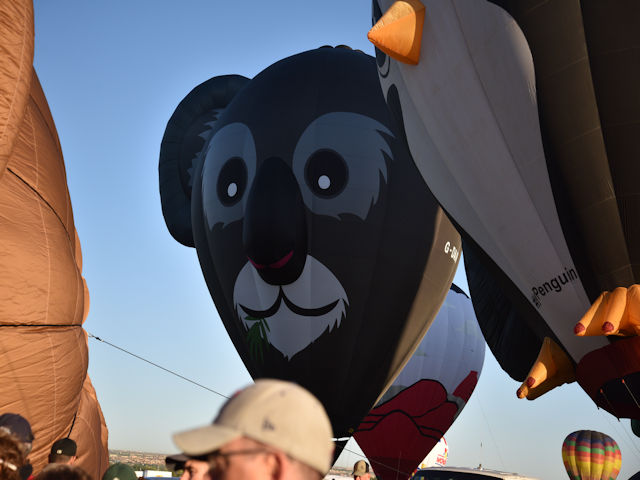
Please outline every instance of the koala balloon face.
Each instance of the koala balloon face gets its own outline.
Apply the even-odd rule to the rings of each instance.
[[[297,381],[317,395],[328,410],[336,434],[345,434],[363,417],[420,339],[445,297],[456,267],[460,238],[443,215],[407,153],[405,144],[397,139],[379,87],[374,58],[345,48],[323,48],[280,60],[250,81],[237,77],[216,77],[191,92],[199,101],[187,97],[169,122],[161,156],[161,185],[164,214],[171,232],[178,240],[196,247],[206,280],[219,313],[235,345],[253,377],[271,376]],[[183,187],[191,216],[175,222],[176,212],[189,210],[174,200]],[[168,170],[182,174],[177,189],[162,184]],[[191,122],[172,129],[185,118],[184,111],[190,111]],[[233,90],[238,87],[230,99],[219,99]],[[211,90],[204,102],[199,94]],[[217,105],[209,99],[218,95]],[[194,115],[194,102],[200,110]],[[181,138],[174,144],[167,139]]]

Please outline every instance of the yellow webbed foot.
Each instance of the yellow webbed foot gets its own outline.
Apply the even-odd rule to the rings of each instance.
[[[545,337],[538,356],[526,379],[517,391],[518,398],[525,398],[532,400],[540,396],[554,388],[563,384],[575,381],[575,369],[573,363],[565,352],[550,337]]]
[[[611,292],[603,292],[596,300],[574,328],[574,333],[579,336],[615,335],[622,336],[636,336],[640,334],[640,285],[635,284],[628,288],[619,287]]]

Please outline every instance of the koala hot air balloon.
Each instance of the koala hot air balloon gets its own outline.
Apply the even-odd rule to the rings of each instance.
[[[297,381],[321,399],[331,418],[336,437],[350,435],[411,354],[443,302],[453,278],[460,249],[460,239],[413,164],[404,143],[393,126],[378,84],[374,58],[348,48],[323,47],[278,61],[251,79],[235,75],[215,77],[196,87],[179,105],[167,126],[160,153],[160,187],[163,211],[169,231],[180,243],[196,247],[202,270],[219,315],[252,377],[274,377]]]

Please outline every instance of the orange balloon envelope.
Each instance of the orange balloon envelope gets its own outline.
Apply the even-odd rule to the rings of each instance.
[[[0,413],[19,413],[30,422],[34,435],[33,450],[29,457],[36,473],[45,465],[53,442],[68,435],[78,443],[79,465],[95,478],[99,478],[108,466],[107,429],[93,387],[87,375],[88,354],[87,337],[82,325],[88,311],[89,302],[88,291],[83,277],[80,245],[74,223],[62,152],[51,113],[33,66],[33,8],[31,0],[0,3],[0,56],[2,63],[0,70],[0,239],[0,390]]]
[[[575,480],[615,480],[620,470],[621,464],[621,452],[616,442],[610,437],[600,432],[587,430],[581,430],[572,433],[567,436],[562,445],[562,456],[565,467],[570,479]]]

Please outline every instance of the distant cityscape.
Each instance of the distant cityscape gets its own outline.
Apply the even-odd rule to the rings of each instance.
[[[165,459],[168,454],[164,453],[159,453],[141,452],[126,450],[113,450],[109,449],[109,463],[123,463],[132,466],[136,470],[166,470]]]
[[[169,454],[163,453],[157,453],[109,449],[109,463],[123,463],[131,466],[136,470],[140,471],[149,470],[166,470],[165,458]],[[326,476],[346,477],[350,477],[351,469],[340,467],[333,467]]]

